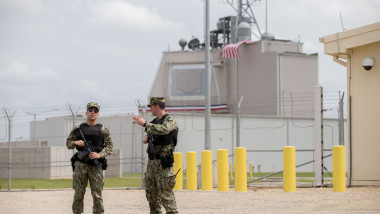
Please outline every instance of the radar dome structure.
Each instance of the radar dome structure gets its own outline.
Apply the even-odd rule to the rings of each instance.
[[[275,40],[275,37],[273,33],[269,31],[265,32],[261,35],[262,40]]]
[[[245,22],[241,22],[238,26],[238,41],[251,40],[251,25],[249,23]]]
[[[185,38],[181,38],[179,41],[179,45],[181,46],[182,50],[183,51],[184,51],[184,47],[185,48],[187,44],[187,40]]]

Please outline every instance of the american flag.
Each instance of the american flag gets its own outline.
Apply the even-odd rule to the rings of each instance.
[[[222,56],[222,58],[236,58],[240,57],[238,50],[239,46],[245,43],[250,42],[250,40],[246,40],[235,44],[229,44],[223,47]]]

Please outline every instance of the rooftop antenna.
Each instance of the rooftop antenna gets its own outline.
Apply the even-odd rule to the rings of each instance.
[[[257,22],[251,6],[254,5],[258,5],[261,0],[224,0],[236,11],[237,15],[237,21],[236,26],[238,26],[239,22],[243,21],[244,19],[242,18],[247,17],[249,17],[251,20],[251,24],[256,26],[257,29],[259,33],[259,35],[257,35],[254,33],[252,33],[253,35],[259,39],[261,39],[261,35],[262,35],[261,31]],[[237,32],[235,32],[237,36]],[[237,5],[236,7],[234,6]],[[237,31],[237,27],[236,30]]]

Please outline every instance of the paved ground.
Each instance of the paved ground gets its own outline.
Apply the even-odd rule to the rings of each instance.
[[[285,193],[282,188],[276,188],[250,187],[247,192],[236,192],[231,188],[229,192],[207,191],[198,190],[196,191],[180,190],[175,192],[178,207],[180,213],[215,213],[219,214],[244,213],[337,213],[380,213],[380,187],[363,187],[347,188],[347,192],[333,192],[332,188],[297,188],[297,192]],[[48,213],[58,214],[65,213],[71,213],[71,204],[74,190],[66,189],[65,190],[47,191],[28,191],[0,192],[0,213],[4,214],[27,213],[37,213],[41,214]],[[132,190],[121,189],[121,190],[107,189],[103,191],[106,213],[114,214],[123,213],[149,213],[149,209],[145,197],[144,191],[136,189]],[[90,190],[87,190],[85,201],[85,213],[91,213],[92,201]]]

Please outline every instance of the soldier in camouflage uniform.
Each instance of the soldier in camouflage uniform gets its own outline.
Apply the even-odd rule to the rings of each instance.
[[[177,141],[178,128],[175,118],[171,115],[166,113],[165,108],[165,100],[161,97],[151,97],[149,106],[151,113],[156,117],[152,122],[147,122],[140,116],[134,116],[133,118],[134,122],[144,127],[146,132],[148,135],[143,137],[143,143],[146,145],[149,141],[148,152],[149,159],[147,165],[147,170],[144,179],[144,184],[146,193],[146,197],[149,203],[151,214],[161,213],[161,205],[166,209],[166,213],[178,213],[173,189],[175,185],[175,175],[173,169],[173,162],[174,164],[173,154]],[[151,144],[154,150],[149,151]]]
[[[86,113],[87,119],[86,123],[74,127],[67,139],[66,143],[67,149],[73,149],[75,148],[79,151],[74,155],[72,160],[74,164],[73,183],[73,188],[75,191],[72,209],[73,213],[83,213],[84,205],[83,201],[86,190],[87,184],[89,181],[93,200],[93,213],[99,214],[104,212],[102,193],[104,182],[103,178],[101,174],[102,166],[105,162],[104,158],[113,153],[113,145],[109,129],[96,121],[99,115],[100,106],[97,103],[91,102],[87,104],[87,109]],[[88,156],[80,160],[76,156],[84,150],[84,141],[80,138],[79,129],[81,129],[86,140],[91,142],[95,152],[91,152]],[[94,159],[97,159],[100,164],[96,165],[94,163]]]

